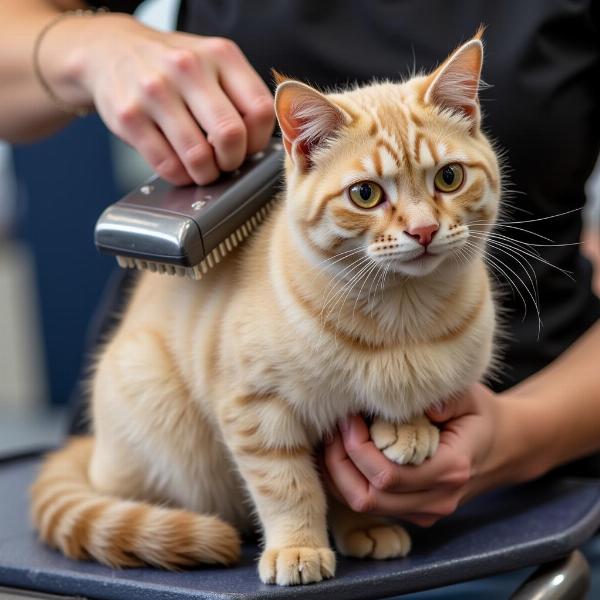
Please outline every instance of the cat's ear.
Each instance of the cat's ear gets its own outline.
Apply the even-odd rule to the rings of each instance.
[[[475,37],[458,48],[426,80],[425,102],[445,109],[449,109],[466,117],[472,121],[474,127],[479,126],[480,118],[480,112],[478,95],[483,59],[483,47],[481,39],[483,29],[479,29]]]
[[[283,143],[288,154],[295,166],[302,170],[309,169],[312,164],[312,157],[315,151],[327,141],[333,138],[338,131],[343,127],[347,120],[345,113],[324,95],[311,87],[298,81],[284,80],[279,83],[275,96],[275,111],[282,133]]]

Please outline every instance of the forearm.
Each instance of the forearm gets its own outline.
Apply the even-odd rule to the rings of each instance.
[[[600,450],[600,320],[566,352],[549,366],[501,396],[499,400],[513,403],[515,415],[520,415],[521,425],[521,443],[526,457],[524,478],[539,475],[554,467]]]
[[[0,2],[0,79],[3,83],[0,87],[0,139],[16,142],[37,138],[49,133],[68,122],[70,117],[50,98],[35,76],[33,68],[33,52],[36,38],[45,26],[63,10],[86,7],[82,0],[20,0]],[[68,57],[61,47],[61,53],[47,58],[51,60],[54,73],[58,73],[62,67],[68,65]],[[61,26],[60,32],[57,25],[56,32],[48,32],[60,36],[69,36],[69,31]]]

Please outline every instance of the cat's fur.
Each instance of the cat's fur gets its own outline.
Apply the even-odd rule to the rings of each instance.
[[[497,216],[501,179],[494,150],[481,132],[477,94],[483,49],[478,35],[451,55],[435,72],[400,83],[380,83],[326,96],[299,82],[280,81],[275,104],[287,152],[286,171],[287,187],[279,207],[246,248],[226,259],[200,282],[143,274],[119,327],[100,355],[93,382],[93,437],[77,439],[48,458],[33,488],[33,518],[42,539],[72,558],[93,558],[110,565],[152,564],[170,568],[200,562],[233,563],[239,554],[238,530],[247,529],[256,513],[264,534],[264,549],[258,568],[262,581],[285,585],[318,581],[334,574],[335,558],[328,541],[326,497],[314,463],[314,446],[345,416],[361,412],[374,416],[371,437],[390,459],[405,463],[420,463],[436,450],[438,432],[423,415],[427,407],[481,379],[491,359],[494,333],[494,306],[482,257],[483,238],[470,236],[470,224],[477,220],[480,235]],[[332,504],[329,522],[337,547],[343,554],[381,558],[406,555],[411,541],[400,526]],[[369,211],[355,207],[346,193],[349,185],[364,180],[380,183],[388,200]],[[433,179],[440,166],[461,162],[466,175],[462,188],[448,195],[433,191]],[[437,256],[407,261],[423,249],[408,231],[434,223],[440,227],[428,249]]]

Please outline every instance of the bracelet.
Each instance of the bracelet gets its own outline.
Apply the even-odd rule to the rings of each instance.
[[[86,10],[82,9],[66,11],[61,13],[47,23],[38,34],[34,42],[33,55],[33,69],[35,77],[48,96],[63,112],[80,117],[84,117],[92,112],[90,108],[74,106],[60,98],[54,91],[43,74],[40,63],[40,49],[43,41],[49,31],[64,18],[71,16],[86,16],[108,12],[107,8],[100,8],[96,10],[90,9]]]

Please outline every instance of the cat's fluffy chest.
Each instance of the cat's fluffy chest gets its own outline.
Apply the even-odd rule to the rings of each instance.
[[[281,393],[310,421],[319,429],[328,427],[349,414],[360,412],[377,415],[392,421],[405,421],[423,412],[431,405],[481,379],[490,361],[492,346],[493,328],[487,324],[493,322],[488,313],[493,309],[491,303],[482,312],[478,323],[474,323],[472,330],[456,339],[429,345],[397,345],[389,348],[372,351],[359,351],[341,343],[333,344],[327,349],[321,348],[312,352],[296,353],[279,385]]]

